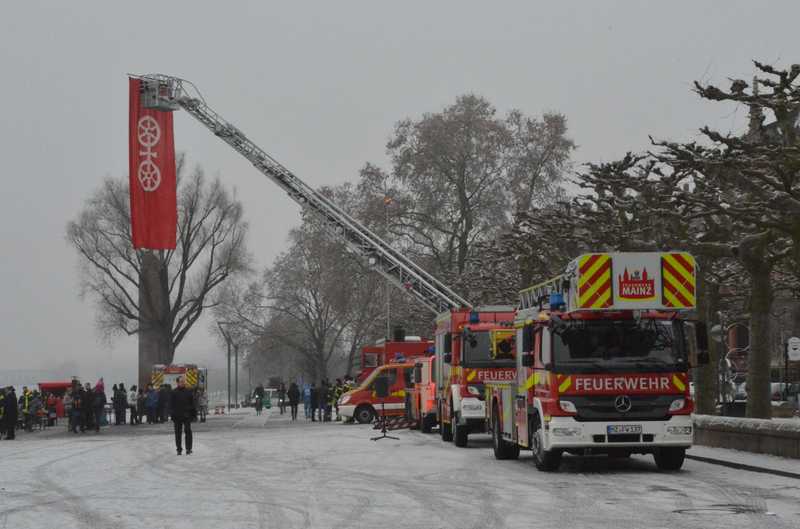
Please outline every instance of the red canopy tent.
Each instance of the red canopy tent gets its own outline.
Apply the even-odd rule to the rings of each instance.
[[[53,393],[57,396],[63,397],[67,390],[72,387],[72,381],[51,381],[47,382],[39,382],[38,385],[41,392]]]

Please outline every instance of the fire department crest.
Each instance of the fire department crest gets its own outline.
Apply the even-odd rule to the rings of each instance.
[[[649,277],[646,268],[642,268],[642,270],[635,270],[630,271],[625,267],[623,274],[618,276],[619,287],[618,290],[620,298],[624,300],[634,300],[638,301],[651,299],[655,297],[655,280]]]

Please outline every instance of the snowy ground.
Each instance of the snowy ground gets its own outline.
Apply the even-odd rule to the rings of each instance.
[[[290,528],[299,527],[322,528],[580,528],[624,529],[765,527],[800,528],[800,480],[743,471],[688,460],[680,473],[659,473],[648,456],[621,460],[567,458],[558,474],[538,473],[525,452],[518,461],[494,461],[488,436],[474,436],[465,450],[441,442],[438,436],[405,431],[396,432],[401,440],[369,441],[374,432],[367,426],[290,422],[284,416],[256,417],[252,414],[210,418],[209,423],[196,425],[195,454],[176,457],[170,425],[106,428],[99,434],[72,435],[65,432],[21,435],[16,442],[0,441],[0,529],[53,528]]]

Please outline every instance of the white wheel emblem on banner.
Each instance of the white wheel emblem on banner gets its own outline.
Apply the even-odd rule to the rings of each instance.
[[[145,158],[139,163],[137,174],[138,179],[144,191],[149,192],[157,190],[161,182],[161,176],[159,167],[152,161],[158,154],[151,148],[158,144],[161,132],[157,121],[152,116],[144,116],[139,119],[137,126],[137,136],[140,146],[144,148],[139,154]]]

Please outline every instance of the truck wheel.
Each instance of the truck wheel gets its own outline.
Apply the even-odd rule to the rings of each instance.
[[[493,410],[492,419],[492,427],[493,449],[495,458],[499,460],[512,459],[517,459],[519,455],[520,449],[518,445],[507,442],[501,437],[499,415],[495,406]]]
[[[685,457],[685,448],[667,447],[663,447],[661,448],[657,448],[654,452],[655,463],[660,470],[669,471],[677,471],[682,467]]]
[[[548,451],[544,449],[543,434],[540,417],[537,415],[532,418],[533,430],[531,433],[530,445],[533,453],[533,457],[535,465],[538,470],[548,472],[557,470],[560,465],[562,456],[562,452],[558,450],[552,450]]]
[[[453,437],[451,428],[451,424],[445,423],[442,417],[440,424],[440,432],[442,441],[447,442],[452,441]]]
[[[361,424],[368,424],[373,422],[375,418],[375,413],[372,407],[367,405],[361,405],[356,409],[354,413],[354,417],[357,422]]]
[[[456,416],[452,419],[453,437],[455,446],[460,447],[466,447],[468,443],[468,435],[469,431],[467,425],[460,425],[458,416]]]

